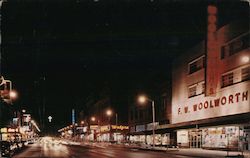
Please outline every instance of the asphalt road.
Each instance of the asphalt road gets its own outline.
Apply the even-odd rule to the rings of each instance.
[[[55,144],[51,144],[38,142],[34,144],[30,145],[20,153],[14,156],[14,158],[40,158],[38,157],[45,158],[189,158],[188,156],[174,155],[169,153],[159,152],[147,151],[132,149],[125,148],[109,147],[102,147],[104,148],[89,146],[71,145]]]

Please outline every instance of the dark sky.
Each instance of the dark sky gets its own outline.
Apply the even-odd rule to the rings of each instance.
[[[173,58],[184,52],[204,38],[206,34],[206,5],[214,1],[158,0],[48,0],[9,0],[3,5],[2,16],[2,24],[3,52],[2,69],[4,77],[12,80],[15,88],[19,93],[19,98],[15,106],[28,108],[38,120],[38,108],[35,101],[37,95],[45,96],[47,115],[53,115],[56,123],[60,126],[70,122],[70,109],[74,107],[79,110],[84,106],[86,99],[90,94],[97,95],[104,89],[108,88],[112,97],[119,106],[114,107],[119,111],[126,110],[128,106],[127,97],[139,90],[149,91],[154,88],[151,84],[169,79],[170,67]],[[219,12],[219,26],[240,18],[245,18],[249,13],[248,4],[243,1],[217,1]]]

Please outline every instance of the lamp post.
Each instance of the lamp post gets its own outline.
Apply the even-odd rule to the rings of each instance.
[[[108,109],[106,112],[107,116],[109,117],[109,121],[110,121],[110,117],[111,117],[113,113],[112,110]],[[119,114],[115,113],[116,123],[116,127],[118,124],[118,115]]]
[[[106,112],[106,113],[109,118],[110,129],[111,131],[111,127],[112,127],[110,123],[110,117],[111,117],[113,113],[112,110],[108,109]],[[115,113],[115,117],[116,121],[115,119],[116,123],[115,121],[116,127],[116,134],[117,132],[118,119],[118,115],[119,114]]]
[[[147,101],[151,102],[152,110],[152,115],[153,127],[152,131],[153,135],[153,148],[155,148],[155,107],[154,100],[152,100],[148,98],[147,97],[142,95],[143,96],[139,96],[138,101],[138,102],[142,104],[146,102]]]
[[[108,109],[106,112],[107,117],[108,115],[109,121],[109,141],[111,141],[111,124],[110,119],[113,113],[112,110]]]

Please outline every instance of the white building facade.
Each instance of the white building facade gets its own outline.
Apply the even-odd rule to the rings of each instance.
[[[215,33],[216,39],[216,52],[215,56],[209,56],[207,40],[200,43],[183,55],[174,61],[172,75],[172,113],[171,124],[176,128],[177,142],[180,146],[194,148],[227,148],[241,150],[250,150],[250,67],[249,26],[246,22],[238,21],[219,28]]]

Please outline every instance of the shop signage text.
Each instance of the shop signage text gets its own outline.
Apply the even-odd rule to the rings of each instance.
[[[183,105],[184,109],[178,108],[178,115],[180,115],[184,113],[192,113],[203,110],[214,108],[221,106],[229,106],[231,104],[242,102],[244,102],[248,101],[249,97],[248,95],[248,91],[244,91],[246,92],[240,92],[233,94],[231,94],[227,96],[223,96],[219,98],[216,98],[212,100],[205,100],[207,101],[197,103],[192,105],[190,109],[190,106],[184,106]],[[231,107],[227,107],[229,108]]]
[[[95,130],[98,129],[98,125],[91,125],[90,128],[91,130]]]
[[[128,130],[130,128],[128,126],[116,125],[112,125],[111,127],[112,129],[123,130]]]
[[[0,132],[1,130],[1,133],[12,133],[20,131],[17,129],[19,128],[1,128]]]
[[[101,132],[105,132],[110,131],[110,127],[107,125],[105,126],[101,126],[100,129]]]

